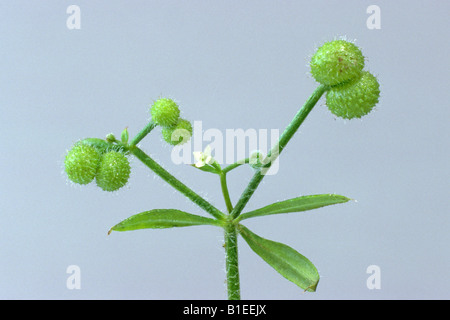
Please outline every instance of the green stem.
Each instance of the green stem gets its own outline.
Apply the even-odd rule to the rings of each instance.
[[[282,151],[308,115],[324,93],[328,90],[328,86],[320,85],[307,100],[303,106],[297,113],[294,118],[282,134],[276,146],[271,149],[266,159],[270,159],[269,163],[265,165],[255,173],[248,185],[244,191],[230,215],[234,219],[238,217],[264,177],[264,173],[260,172],[263,170],[268,170],[270,166],[276,159]]]
[[[149,133],[157,126],[157,124],[151,121],[133,138],[129,144],[132,147],[136,145]]]
[[[217,219],[222,221],[226,220],[226,215],[212,205],[191,189],[185,185],[162,167],[142,150],[135,146],[129,148],[130,152],[135,156],[160,177],[165,181],[184,195],[204,210],[210,214]]]
[[[222,169],[222,172],[227,173],[232,170],[239,166],[244,164],[249,163],[249,158],[244,158],[246,159],[241,160],[226,167]]]
[[[221,188],[226,205],[228,213],[232,213],[230,212],[234,209],[233,208],[229,194],[226,178],[226,173],[222,172],[221,171],[220,176]]]
[[[239,278],[238,255],[237,232],[235,225],[231,219],[227,219],[227,223],[225,227],[225,240],[226,262],[226,272],[227,282],[228,300],[240,300],[240,282]],[[228,213],[232,212],[233,208],[229,194],[226,179],[226,172],[220,171],[220,177],[221,187],[223,195],[227,208]]]
[[[230,300],[240,300],[240,284],[238,262],[238,256],[237,231],[235,225],[230,221],[228,221],[228,224],[225,228],[225,239],[226,261],[227,284],[228,298]]]

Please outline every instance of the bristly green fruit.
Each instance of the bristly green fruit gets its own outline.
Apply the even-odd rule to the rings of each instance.
[[[96,182],[99,187],[105,191],[115,191],[123,187],[128,181],[131,171],[129,162],[126,156],[119,152],[111,151],[103,154],[100,165],[97,172],[96,178]]]
[[[378,102],[380,94],[379,83],[376,77],[369,72],[364,71],[359,79],[333,87],[327,92],[326,99],[326,103],[329,110],[335,115],[346,119],[359,118],[369,113]]]
[[[65,171],[68,177],[72,182],[83,185],[90,183],[95,177],[100,163],[101,157],[100,152],[95,148],[91,146],[80,143],[76,143],[73,147],[66,155],[64,165],[65,163]]]
[[[176,125],[179,119],[180,113],[179,107],[173,100],[165,98],[161,98],[154,102],[151,108],[151,114],[153,122],[154,122],[163,127],[171,127]]]
[[[193,131],[192,126],[190,122],[184,119],[179,119],[176,125],[172,127],[163,127],[161,131],[164,140],[168,143],[172,145],[181,145],[187,142],[191,138]]]
[[[360,76],[365,64],[364,57],[358,47],[353,43],[343,40],[336,40],[334,41],[327,42],[320,47],[313,56],[310,62],[311,74],[321,84],[332,86],[360,77]]]

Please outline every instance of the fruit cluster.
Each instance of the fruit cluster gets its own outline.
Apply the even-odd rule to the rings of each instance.
[[[162,127],[162,131],[161,131],[163,139],[168,143],[175,146],[183,144],[189,140],[193,131],[191,123],[187,120],[180,117],[180,113],[179,106],[171,99],[165,98],[161,98],[156,100],[151,107],[150,112],[154,123]]]
[[[115,191],[123,187],[127,182],[129,178],[131,169],[128,159],[122,152],[114,150],[101,148],[89,143],[88,139],[77,142],[67,153],[65,159],[65,170],[69,179],[73,182],[78,184],[85,185],[90,183],[95,179],[98,186],[105,191]]]
[[[326,103],[329,110],[335,115],[346,119],[359,118],[369,113],[378,102],[380,93],[378,79],[369,72],[363,70],[365,65],[365,59],[360,50],[355,44],[344,40],[335,40],[326,43],[319,47],[311,59],[310,64],[312,76],[320,83],[330,87],[326,96]]]

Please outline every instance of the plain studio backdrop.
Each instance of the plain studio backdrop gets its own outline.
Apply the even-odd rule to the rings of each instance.
[[[343,36],[359,45],[367,59],[365,68],[380,78],[381,98],[375,110],[364,118],[348,121],[332,116],[322,98],[282,154],[277,173],[266,177],[249,202],[246,211],[300,195],[335,193],[357,200],[308,212],[262,217],[244,221],[246,226],[262,237],[288,244],[314,262],[322,277],[315,293],[307,293],[282,277],[239,239],[242,299],[449,299],[449,289],[449,100],[449,1],[104,1],[0,1],[0,98],[2,139],[0,193],[0,299],[226,299],[223,235],[221,228],[206,226],[160,230],[143,230],[106,235],[110,227],[133,214],[156,208],[171,208],[208,216],[133,158],[132,173],[128,186],[115,193],[105,193],[93,184],[82,188],[69,183],[63,170],[64,154],[76,140],[89,137],[102,138],[111,132],[117,135],[127,126],[132,137],[150,120],[149,107],[158,97],[171,97],[179,103],[183,118],[201,122],[203,132],[195,132],[203,149],[209,142],[204,132],[222,132],[224,141],[226,129],[282,131],[317,86],[309,72],[308,61],[320,44]],[[158,127],[139,145],[169,171],[220,209],[225,209],[217,177],[172,161],[172,148],[163,142]],[[231,199],[235,203],[251,177],[253,171],[245,165],[228,174]],[[370,278],[377,272],[379,286]]]

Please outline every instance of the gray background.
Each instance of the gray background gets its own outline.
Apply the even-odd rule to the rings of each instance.
[[[307,194],[338,193],[358,200],[305,213],[261,217],[244,223],[262,237],[286,243],[308,257],[317,267],[322,277],[316,293],[306,293],[280,276],[239,240],[242,299],[449,299],[449,119],[448,60],[449,44],[448,1],[154,1],[0,1],[0,97],[2,142],[0,192],[0,299],[226,299],[222,230],[211,226],[106,234],[110,226],[135,213],[156,208],[175,208],[201,215],[205,214],[134,159],[129,185],[115,194],[105,193],[94,185],[81,188],[68,183],[62,167],[65,152],[77,139],[119,134],[127,125],[132,137],[149,121],[148,106],[160,95],[178,100],[185,118],[203,121],[203,129],[283,129],[317,85],[308,73],[308,60],[319,44],[343,35],[355,40],[368,58],[365,68],[379,77],[382,94],[376,110],[361,120],[346,121],[332,116],[321,100],[282,155],[278,174],[266,177],[247,207],[252,210],[276,201]],[[167,169],[221,209],[225,209],[216,177],[170,161],[171,148],[162,143],[158,129],[139,145]],[[230,195],[235,202],[253,173],[244,166],[229,174]],[[81,8],[81,30],[68,30],[66,8],[73,3]],[[368,30],[366,8],[373,3],[381,8],[381,30]],[[81,290],[66,289],[67,266],[76,264],[81,270]],[[368,290],[366,267],[377,264],[381,270],[381,290]]]

